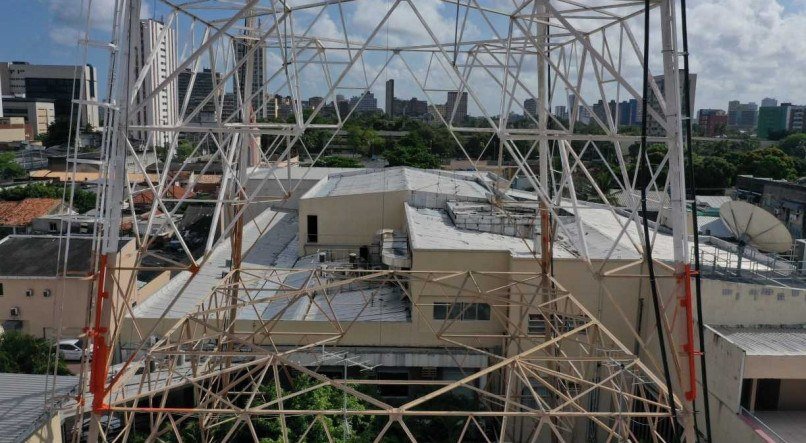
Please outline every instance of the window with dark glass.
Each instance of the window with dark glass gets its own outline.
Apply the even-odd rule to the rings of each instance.
[[[313,243],[318,243],[318,217],[315,215],[307,215],[307,230],[308,242]]]

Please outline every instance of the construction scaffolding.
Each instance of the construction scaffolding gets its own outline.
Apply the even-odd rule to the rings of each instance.
[[[682,96],[677,1],[469,0],[302,1],[246,0],[160,0],[147,7],[164,17],[146,33],[141,0],[116,0],[110,35],[90,28],[91,0],[85,6],[88,28],[80,43],[85,62],[90,51],[109,51],[107,98],[79,106],[99,106],[104,110],[103,147],[98,185],[96,287],[85,329],[95,355],[73,408],[76,414],[73,441],[82,440],[82,417],[89,417],[89,441],[126,441],[137,436],[150,441],[256,441],[359,441],[360,416],[373,418],[372,441],[430,441],[411,429],[423,420],[452,419],[460,429],[455,441],[696,441],[696,351],[684,174],[684,121],[689,112]],[[259,216],[267,208],[299,198],[301,180],[290,177],[296,157],[311,165],[327,154],[363,101],[391,72],[404,77],[427,99],[434,120],[447,128],[458,152],[474,166],[490,153],[517,171],[511,179],[499,179],[498,191],[523,181],[536,221],[524,237],[534,260],[529,269],[502,273],[480,270],[363,268],[341,260],[308,269],[246,266],[245,229],[268,235],[277,216]],[[461,372],[457,379],[401,380],[370,376],[385,364],[379,352],[397,347],[420,348],[443,357]],[[140,275],[165,271],[184,276],[161,314],[142,320],[134,308]],[[185,292],[200,291],[193,283],[221,245],[229,245],[230,261],[214,287],[197,296],[197,305],[178,317],[168,315]],[[156,118],[181,74],[189,84],[212,82],[211,90],[201,98],[186,92],[173,119]],[[175,216],[200,203],[209,208],[211,222],[202,239],[180,226]],[[221,179],[215,192],[200,193],[200,181],[176,188],[190,167],[183,157],[199,159],[198,175],[219,170]],[[619,231],[608,240],[595,237],[583,223],[592,206],[617,220]],[[621,100],[643,102],[645,136],[622,132]],[[332,389],[344,398],[342,407],[300,406],[300,397]],[[117,254],[122,228],[137,242],[134,266],[122,266]],[[670,195],[654,224],[646,220],[646,190]],[[458,105],[443,107],[437,95],[448,92],[457,103],[463,95],[479,116],[469,126]],[[469,309],[492,326],[477,331],[457,326]],[[155,46],[176,44],[176,62],[164,63],[160,50],[144,51],[144,39]],[[573,258],[575,276],[567,277],[555,260],[560,248]],[[661,234],[671,238],[668,256],[652,258],[653,245]],[[467,137],[480,134],[488,140],[481,153],[471,155],[466,148]],[[404,386],[409,394],[403,402],[389,401],[378,391]],[[303,94],[316,83],[323,99],[303,109]],[[652,289],[656,318],[642,315],[646,288]],[[127,162],[149,179],[136,185],[128,180]],[[568,289],[583,273],[592,283],[573,295]],[[614,189],[629,197],[626,209],[612,202]],[[332,101],[335,124],[317,119]],[[156,247],[167,235],[175,246],[171,255]],[[306,135],[325,134],[321,148],[313,149]],[[338,95],[356,94],[346,109],[338,106]],[[277,119],[278,95],[288,109],[288,117]],[[122,333],[138,337],[122,354]],[[440,399],[474,398],[473,407]],[[186,142],[193,148],[180,158],[179,147]],[[253,173],[266,167],[273,172],[255,179]],[[565,116],[551,108],[567,104]],[[633,148],[637,166],[625,158]],[[76,138],[84,123],[75,119]]]

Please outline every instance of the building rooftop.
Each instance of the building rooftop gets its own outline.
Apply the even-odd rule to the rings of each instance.
[[[0,226],[7,227],[21,227],[30,225],[33,220],[50,213],[59,207],[61,203],[60,199],[50,198],[27,198],[20,201],[0,201]]]
[[[0,241],[0,276],[9,277],[56,277],[63,274],[65,254],[67,259],[67,275],[84,277],[92,274],[93,258],[93,238],[86,236],[78,236],[74,235],[69,237],[63,236],[43,236],[11,235]],[[124,247],[131,239],[120,240],[120,247]]]
[[[424,192],[456,196],[457,200],[468,199],[486,200],[489,193],[485,187],[476,178],[484,175],[432,170],[423,170],[406,167],[394,167],[381,169],[364,169],[329,175],[308,191],[302,198],[307,199],[311,198],[402,191]]]
[[[78,376],[59,376],[10,373],[0,373],[0,428],[0,443],[14,443],[28,440],[32,433],[38,430],[50,417],[48,412],[45,408],[45,397],[55,385],[56,396],[66,396],[77,387],[79,380]]]
[[[289,177],[293,180],[298,180],[302,179],[309,180],[319,180],[333,174],[349,173],[361,170],[356,168],[342,168],[320,167],[307,167],[296,165],[289,167],[278,166],[274,167],[259,167],[251,170],[249,176],[249,180],[259,180],[267,178],[274,179],[288,179]]]
[[[769,326],[747,327],[708,326],[718,334],[744,351],[746,355],[763,356],[806,356],[806,325],[802,327],[773,327]]]
[[[133,309],[136,318],[158,318],[167,308],[166,318],[178,318],[195,311],[197,305],[209,297],[213,288],[221,282],[223,273],[229,272],[230,268],[228,264],[231,257],[231,241],[222,241],[212,252],[205,264],[200,269],[186,289],[180,294],[181,289],[190,278],[190,272],[182,271],[151,296]],[[278,259],[285,248],[291,242],[296,243],[297,225],[295,215],[266,210],[244,226],[243,241],[243,249],[249,252],[244,260],[244,268],[251,265],[264,266],[278,265]],[[284,263],[280,266],[290,267],[293,261],[289,264]],[[168,309],[175,298],[176,302]]]

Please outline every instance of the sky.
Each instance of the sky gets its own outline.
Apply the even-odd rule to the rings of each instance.
[[[697,73],[696,108],[726,108],[729,100],[753,101],[759,103],[764,96],[806,105],[806,37],[806,0],[688,0],[689,34],[691,58],[691,71]],[[75,43],[79,30],[84,28],[78,5],[87,0],[0,0],[0,61],[20,60],[34,63],[73,64],[80,59]],[[384,12],[385,0],[362,0],[361,7],[347,12],[349,29],[371,28],[371,22]],[[453,9],[443,4],[426,0],[415,0],[426,16],[438,23],[437,32],[452,34]],[[111,20],[113,0],[93,0],[92,29],[107,30]],[[406,39],[413,16],[402,14],[392,25],[391,38]],[[396,62],[379,80],[374,89],[382,107],[383,98],[382,88],[384,79],[404,75],[405,67]],[[88,61],[98,68],[99,78],[105,80],[107,61],[102,52],[95,50]],[[401,81],[396,95],[403,97],[422,94],[413,81]],[[338,32],[337,21],[327,17],[318,28],[324,34]],[[160,14],[158,2],[144,0],[143,15]],[[315,89],[322,86],[311,83],[302,89],[313,91],[309,95],[315,95]],[[472,19],[469,32],[474,32]]]

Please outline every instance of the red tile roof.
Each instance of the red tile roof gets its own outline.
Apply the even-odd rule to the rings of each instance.
[[[134,205],[140,205],[151,204],[154,200],[154,193],[149,189],[136,194],[132,198]],[[172,199],[180,199],[185,195],[186,189],[176,183],[172,187],[164,191],[163,198]],[[191,198],[196,195],[191,190],[185,198]]]
[[[20,227],[30,225],[34,219],[51,213],[58,208],[61,203],[60,199],[50,198],[27,198],[21,201],[0,201],[0,226],[9,227]]]

